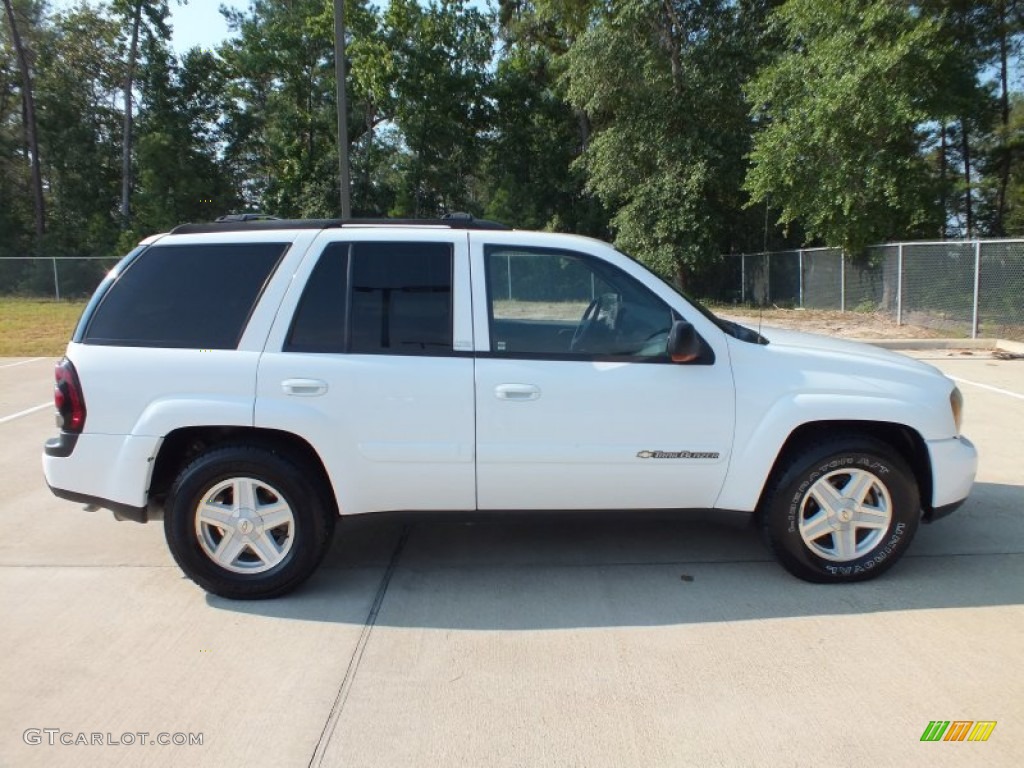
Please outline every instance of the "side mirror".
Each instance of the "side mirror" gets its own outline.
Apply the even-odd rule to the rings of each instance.
[[[701,340],[694,328],[688,321],[676,320],[673,324],[668,337],[666,349],[672,362],[681,363],[693,362],[700,357],[702,350]]]

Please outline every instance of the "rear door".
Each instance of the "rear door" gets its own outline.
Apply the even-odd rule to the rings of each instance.
[[[473,372],[467,241],[465,232],[410,228],[406,231],[347,228],[325,231],[310,250],[284,300],[259,366],[255,419],[256,425],[300,434],[318,451],[328,470],[343,513],[412,509],[463,510],[475,508]]]
[[[734,424],[734,386],[723,335],[674,294],[679,306],[671,306],[668,286],[661,286],[662,296],[644,285],[642,269],[603,244],[582,239],[566,239],[567,248],[550,248],[551,240],[524,233],[471,233],[475,323],[477,330],[477,490],[480,509],[587,509],[712,507],[727,469]],[[673,364],[665,354],[668,332],[677,316],[694,322],[708,341],[708,354],[695,364]]]

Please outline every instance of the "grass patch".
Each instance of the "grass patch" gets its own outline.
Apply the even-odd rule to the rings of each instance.
[[[84,300],[64,301],[30,298],[0,297],[0,356],[58,356],[63,354],[77,322],[86,304]]]

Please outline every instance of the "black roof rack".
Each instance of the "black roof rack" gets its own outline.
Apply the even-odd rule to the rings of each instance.
[[[256,221],[279,220],[279,217],[261,213],[246,213],[242,214],[230,214],[218,217],[214,223],[230,223]]]
[[[214,223],[200,223],[180,225],[171,230],[170,234],[194,234],[239,231],[254,231],[296,229],[326,229],[350,227],[383,226],[441,226],[453,229],[478,230],[510,230],[510,227],[501,223],[485,219],[478,219],[467,213],[452,213],[436,219],[397,219],[381,218],[337,219],[280,219],[262,214],[237,214],[219,217]]]

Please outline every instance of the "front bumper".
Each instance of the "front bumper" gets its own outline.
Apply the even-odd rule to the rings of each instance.
[[[926,520],[938,519],[955,511],[968,496],[973,485],[978,465],[978,455],[975,446],[966,437],[961,437],[927,442],[932,474],[932,498]]]

